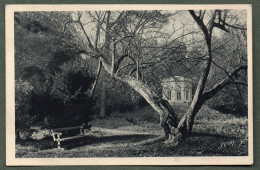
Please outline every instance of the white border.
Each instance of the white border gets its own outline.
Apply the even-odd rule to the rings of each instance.
[[[6,57],[6,164],[9,166],[21,166],[32,165],[36,166],[41,165],[41,166],[54,165],[249,165],[253,164],[253,83],[252,46],[252,6],[248,4],[238,5],[231,4],[219,5],[172,5],[168,4],[162,5],[157,5],[153,4],[147,5],[90,5],[83,4],[85,5],[6,5]],[[96,10],[145,10],[172,10],[176,9],[180,10],[197,9],[217,9],[215,8],[224,9],[247,9],[248,47],[248,113],[249,111],[248,120],[249,127],[248,138],[248,149],[249,156],[239,156],[233,157],[229,156],[209,157],[167,157],[157,158],[153,157],[145,158],[73,158],[15,158],[15,87],[14,74],[15,76],[14,57],[14,12],[23,11],[73,11]]]

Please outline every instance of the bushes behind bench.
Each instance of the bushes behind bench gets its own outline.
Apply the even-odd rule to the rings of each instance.
[[[93,107],[97,101],[84,93],[92,87],[90,86],[94,80],[87,71],[77,69],[78,64],[74,64],[76,68],[72,68],[68,70],[64,70],[59,74],[52,79],[53,82],[48,82],[51,80],[47,80],[44,82],[38,83],[31,88],[25,88],[30,85],[32,84],[28,81],[21,80],[20,84],[16,82],[16,104],[21,107],[16,107],[16,135],[24,132],[31,126],[43,126],[47,128],[60,128],[64,127],[77,126],[83,123],[88,123],[91,119],[92,112],[94,114]],[[26,91],[23,89],[29,89]]]

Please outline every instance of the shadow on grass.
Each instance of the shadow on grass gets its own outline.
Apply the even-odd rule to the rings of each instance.
[[[232,137],[223,135],[213,134],[198,132],[192,132],[189,137],[210,137],[219,138],[224,139],[222,138],[227,139],[238,139],[238,137]]]
[[[166,145],[163,139],[155,142],[143,145],[131,145],[131,144],[145,140],[157,137],[156,135],[126,135],[103,137],[99,137],[87,136],[83,138],[62,142],[61,145],[66,151],[59,152],[52,150],[45,152],[40,152],[48,149],[52,149],[57,148],[57,142],[54,143],[51,138],[38,141],[29,140],[19,145],[26,146],[32,146],[38,149],[31,150],[27,150],[25,146],[23,150],[19,150],[16,154],[17,157],[87,157],[170,157],[193,156],[244,156],[248,155],[248,144],[246,139],[239,138],[220,135],[211,134],[203,133],[192,133],[182,142],[176,146]],[[112,147],[102,148],[97,147],[99,146],[103,146],[113,145]],[[127,146],[119,145],[121,144],[128,144]]]
[[[148,139],[156,137],[156,135],[148,135],[140,134],[137,134],[133,135],[121,135],[111,136],[99,137],[89,136],[85,138],[79,139],[74,143],[69,141],[63,143],[65,144],[64,147],[66,149],[70,149],[78,147],[87,145],[98,146],[104,143],[115,144],[113,145],[119,144],[123,144],[125,143],[129,144],[139,142]]]
[[[121,144],[125,143],[129,144],[142,141],[148,139],[157,137],[155,136],[157,135],[143,134],[137,134],[133,135],[122,135],[98,137],[92,136],[87,136],[80,138],[63,141],[61,141],[61,147],[65,149],[73,149],[75,148],[89,145],[94,146],[98,146],[105,143],[114,144]],[[38,140],[34,140],[30,139],[18,142],[21,146],[31,146],[41,150],[57,148],[57,142],[55,142],[50,138],[44,138],[46,139]]]
[[[236,137],[232,137],[221,135],[210,134],[204,133],[199,133],[193,132],[182,142],[179,145],[175,146],[167,146],[159,144],[154,143],[153,146],[148,146],[151,148],[157,148],[160,152],[162,157],[163,156],[244,156],[248,155],[248,144],[246,140]]]

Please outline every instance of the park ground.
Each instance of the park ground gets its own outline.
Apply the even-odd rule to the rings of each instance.
[[[230,114],[223,114],[204,106],[202,108],[198,114],[195,121],[192,134],[177,146],[174,146],[164,143],[163,133],[159,125],[159,119],[157,115],[150,106],[145,107],[123,113],[117,112],[112,113],[111,116],[101,119],[95,119],[91,122],[93,126],[91,132],[84,138],[67,141],[61,143],[63,150],[57,149],[57,145],[53,141],[51,137],[47,137],[40,140],[30,139],[16,143],[16,157],[21,158],[53,158],[66,157],[70,158],[75,157],[159,157],[182,156],[244,156],[248,155],[248,122],[246,117],[236,117]],[[185,107],[181,107],[176,110],[180,118],[185,111]],[[43,129],[40,131],[49,131]]]

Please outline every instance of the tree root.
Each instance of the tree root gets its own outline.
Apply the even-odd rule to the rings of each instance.
[[[169,138],[164,142],[166,145],[177,146],[183,139],[182,138],[182,134],[178,132],[175,134],[169,134]]]

